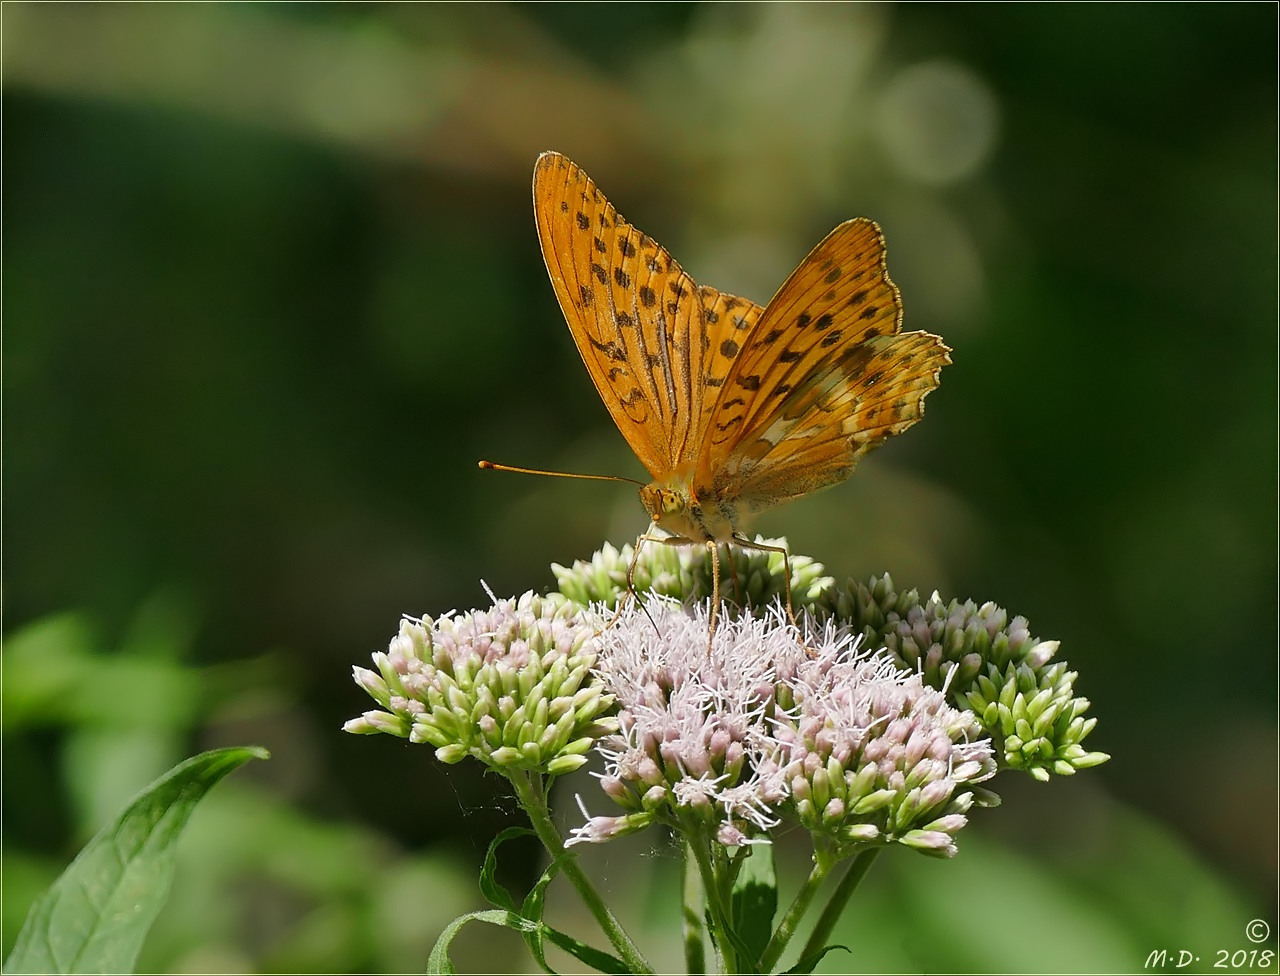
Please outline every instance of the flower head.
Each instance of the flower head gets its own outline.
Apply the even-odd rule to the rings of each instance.
[[[919,674],[900,670],[887,655],[862,653],[848,646],[830,648],[796,662],[781,679],[779,696],[796,703],[775,721],[781,752],[780,762],[795,817],[812,832],[827,836],[838,845],[897,842],[937,855],[954,855],[954,833],[967,822],[964,815],[976,798],[970,786],[990,777],[997,771],[990,740],[980,739],[981,729],[973,713],[950,707],[943,692],[928,687]]]
[[[635,560],[632,581],[636,593],[650,593],[694,602],[710,598],[715,590],[712,571],[714,563],[705,547],[697,545],[665,545],[652,542],[644,546]],[[755,540],[773,549],[735,548],[728,557],[719,559],[720,595],[731,606],[743,605],[761,613],[774,600],[783,598],[787,591],[786,569],[788,561],[776,548],[787,548],[786,539],[768,539],[758,536]],[[632,566],[634,549],[630,544],[617,549],[607,543],[587,561],[578,560],[570,567],[551,565],[561,593],[582,606],[600,602],[612,608],[628,591],[628,569]],[[810,607],[834,586],[835,580],[824,573],[824,566],[807,555],[792,554],[788,557],[791,571],[790,590],[796,609]]]
[[[604,840],[639,824],[642,816],[684,826],[701,825],[727,845],[757,841],[785,816],[845,848],[855,844],[899,842],[931,853],[954,854],[953,838],[975,796],[963,786],[988,778],[996,770],[990,747],[971,713],[950,707],[943,693],[925,686],[918,674],[900,670],[886,654],[859,651],[857,638],[831,624],[802,640],[777,603],[762,617],[745,616],[721,622],[708,649],[706,604],[688,610],[669,600],[651,599],[644,610],[630,609],[602,638],[597,673],[619,705],[619,730],[596,747],[608,760],[601,787],[631,818],[594,818],[576,832],[574,842]]]
[[[561,598],[544,598],[528,593],[518,599],[496,600],[490,609],[426,619],[405,618],[386,652],[372,655],[377,670],[353,668],[355,680],[381,707],[346,723],[343,730],[355,733],[385,732],[436,746],[437,759],[452,763],[470,755],[496,768],[535,770],[555,775],[580,767],[597,736],[616,730],[616,721],[608,717],[613,701],[590,671],[596,659],[595,623]]]
[[[748,616],[721,621],[709,649],[707,604],[688,610],[674,601],[651,598],[643,608],[629,607],[616,624],[602,635],[597,674],[619,704],[619,732],[602,740],[597,748],[607,761],[601,784],[607,794],[631,814],[645,813],[674,824],[699,825],[728,836],[747,838],[758,834],[776,822],[771,808],[779,796],[776,777],[767,773],[766,759],[777,750],[765,717],[774,704],[773,660],[796,640],[794,632],[781,627],[778,612],[759,620]],[[577,830],[574,842],[602,839],[598,823]]]

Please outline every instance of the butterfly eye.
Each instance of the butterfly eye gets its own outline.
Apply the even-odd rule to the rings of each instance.
[[[684,506],[682,501],[677,493],[671,490],[664,490],[662,496],[662,505],[663,513],[668,515],[676,513],[683,510]]]

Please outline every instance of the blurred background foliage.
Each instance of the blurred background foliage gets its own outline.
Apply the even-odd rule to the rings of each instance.
[[[1089,745],[1115,755],[1105,768],[1044,786],[1002,777],[1003,808],[978,815],[954,864],[885,857],[846,920],[856,963],[872,970],[1125,971],[1156,947],[1240,948],[1247,918],[1276,912],[1276,8],[1272,5],[6,5],[4,27],[4,952],[34,896],[113,810],[175,761],[212,745],[262,743],[274,753],[217,790],[193,822],[173,901],[149,941],[143,969],[201,971],[418,970],[444,921],[477,903],[474,869],[495,829],[519,819],[497,781],[396,741],[343,736],[339,725],[367,705],[348,673],[395,632],[398,616],[483,605],[482,577],[500,594],[550,586],[548,567],[633,538],[644,518],[629,488],[480,473],[477,458],[567,470],[642,475],[582,369],[545,276],[530,215],[529,178],[537,152],[555,147],[586,167],[624,214],[669,247],[695,278],[763,302],[820,236],[844,218],[868,214],[883,224],[909,327],[939,333],[956,350],[924,423],[871,457],[848,483],[770,514],[758,524],[845,577],[890,571],[899,584],[1000,603],[1061,644],[1101,722]],[[640,926],[665,920],[659,839],[588,854]],[[458,940],[460,965],[496,972],[523,965],[519,942],[476,931]],[[514,884],[536,876],[536,850],[509,859]],[[1039,921],[1004,931],[1008,900]],[[582,793],[598,812],[605,805],[589,779],[567,787]]]

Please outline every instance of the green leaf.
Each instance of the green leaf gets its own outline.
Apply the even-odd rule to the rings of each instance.
[[[745,974],[760,974],[764,972],[758,957],[758,953],[754,954],[751,948],[744,940],[738,930],[733,928],[723,929],[711,929],[709,920],[709,929],[712,933],[714,938],[718,932],[721,938],[717,940],[721,949],[731,948],[736,956],[735,972]]]
[[[633,971],[622,960],[611,954],[581,942],[554,928],[544,924],[542,928],[545,934],[545,938],[598,972],[616,976],[625,976]]]
[[[838,949],[849,952],[848,946],[832,944],[803,957],[791,968],[785,971],[784,976],[808,976],[828,952]]]
[[[525,900],[521,913],[526,919],[540,923],[537,934],[525,937],[536,959],[547,973],[553,972],[545,961],[543,943],[549,941],[598,972],[623,976],[631,971],[625,962],[609,953],[579,941],[541,921],[545,905],[545,892],[551,881],[559,873],[559,859],[548,867]],[[566,853],[561,858],[573,857]]]
[[[750,846],[748,855],[740,864],[732,890],[734,929],[754,966],[758,968],[762,954],[771,937],[774,917],[777,907],[777,892],[772,845],[756,844]]]
[[[505,841],[522,836],[536,836],[531,829],[523,827],[510,827],[501,831],[490,844],[483,864],[479,882],[482,893],[487,900],[496,907],[510,912],[520,914],[514,898],[509,891],[496,880],[497,862],[497,850]]]
[[[538,929],[533,933],[525,935],[525,939],[531,953],[544,972],[555,976],[555,972],[547,963],[545,957],[545,935],[542,917],[545,906],[545,892],[551,881],[559,871],[559,862],[555,861],[545,870],[524,901],[521,911],[523,917],[540,923]]]
[[[8,973],[131,973],[147,931],[167,899],[173,874],[176,843],[197,803],[214,784],[252,758],[268,758],[268,753],[257,746],[213,750],[184,761],[140,793],[114,823],[108,824],[87,844],[53,885],[33,905],[3,970]]]
[[[518,910],[509,891],[495,880],[497,850],[502,843],[515,837],[534,833],[527,828],[513,827],[503,830],[490,844],[481,873],[480,886],[487,900],[498,906],[497,910],[473,912],[455,919],[440,935],[429,957],[427,973],[455,974],[448,956],[449,944],[467,921],[473,920],[508,928],[520,932],[543,971],[555,975],[545,959],[545,942],[549,941],[599,972],[621,976],[630,972],[626,964],[615,956],[574,939],[542,922],[546,889],[559,871],[559,862],[554,863],[543,873]]]
[[[442,974],[449,976],[455,976],[456,972],[448,955],[448,950],[452,940],[466,923],[473,920],[508,928],[523,933],[531,931],[537,924],[524,919],[515,913],[496,909],[491,909],[466,914],[457,918],[442,931],[429,956],[427,966],[427,975]]]

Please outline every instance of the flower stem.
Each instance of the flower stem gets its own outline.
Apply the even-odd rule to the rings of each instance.
[[[686,971],[690,976],[704,976],[706,971],[705,958],[705,948],[702,935],[704,891],[695,857],[692,852],[690,843],[686,842],[684,846],[683,916],[683,940],[685,953]]]
[[[542,777],[519,771],[508,774],[519,800],[529,817],[535,832],[565,876],[572,884],[612,945],[632,973],[651,976],[653,971],[633,941],[606,905],[577,862],[576,857],[566,852],[562,838],[552,821]]]
[[[824,909],[807,941],[802,954],[803,959],[823,949],[854,891],[871,866],[880,851],[880,847],[874,847],[865,850],[854,856],[853,860]]]
[[[786,949],[788,944],[793,937],[801,920],[811,904],[819,888],[828,875],[830,865],[826,858],[815,858],[814,864],[806,880],[793,899],[786,913],[773,934],[761,957],[761,968],[766,971],[770,971]]]
[[[706,829],[700,825],[686,821],[683,826],[689,850],[693,855],[698,867],[702,882],[709,917],[709,931],[723,961],[724,973],[737,973],[736,953],[728,935],[732,922],[724,896],[722,884],[714,863],[714,856],[711,851]]]

